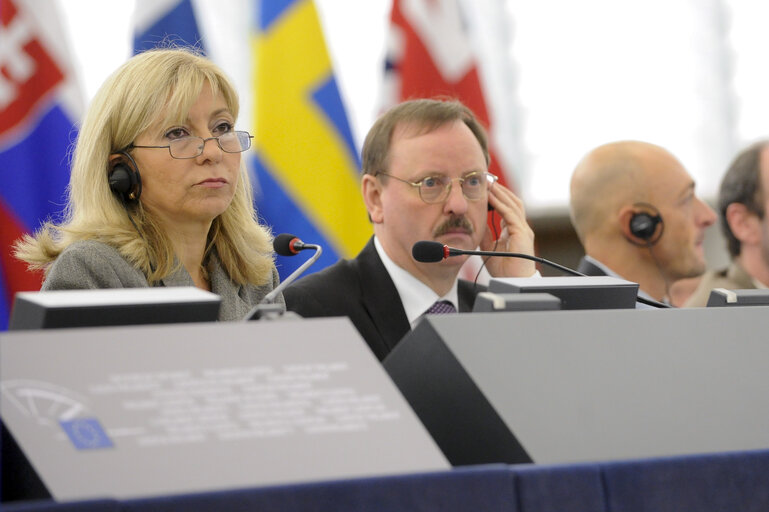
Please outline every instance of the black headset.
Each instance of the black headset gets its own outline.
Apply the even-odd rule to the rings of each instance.
[[[111,190],[121,201],[124,205],[128,205],[137,203],[141,194],[142,188],[141,177],[136,162],[127,151],[120,151],[117,158],[111,160],[108,176],[109,186]]]
[[[657,243],[663,234],[664,228],[664,222],[657,208],[650,204],[646,203],[635,203],[633,208],[638,208],[640,211],[634,213],[630,219],[629,226],[630,233],[639,240],[642,240],[642,244],[630,239],[631,243],[641,246],[651,246]]]

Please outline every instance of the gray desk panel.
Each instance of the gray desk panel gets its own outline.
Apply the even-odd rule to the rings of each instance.
[[[442,454],[349,321],[343,318],[276,322],[216,323],[17,332],[0,334],[0,415],[55,498],[61,500],[106,496],[124,498],[304,481],[434,470],[449,467]]]
[[[613,310],[493,313],[435,316],[426,320],[427,325],[412,332],[397,349],[394,359],[405,359],[412,346],[438,338],[453,355],[456,361],[535,462],[550,463],[645,457],[764,448],[769,448],[769,308],[765,307],[674,310]],[[447,371],[443,368],[428,368],[415,363],[413,372],[425,372],[424,379],[432,379],[430,372]],[[439,414],[440,402],[451,400],[438,394],[430,398],[436,405],[427,414]],[[479,435],[471,430],[457,435],[457,441]],[[401,388],[408,399],[411,391]],[[462,415],[455,406],[454,415]]]

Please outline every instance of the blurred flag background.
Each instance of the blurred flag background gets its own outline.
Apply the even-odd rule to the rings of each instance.
[[[274,233],[289,232],[306,241],[323,245],[324,253],[310,271],[317,271],[339,259],[355,256],[372,233],[359,189],[360,158],[339,91],[314,2],[310,0],[264,0],[256,3],[257,9],[253,40],[254,62],[255,183],[257,209],[263,221],[272,227]],[[283,279],[306,259],[301,257],[278,257],[278,269]]]
[[[26,266],[11,256],[11,244],[24,234],[35,231],[44,219],[58,215],[66,201],[65,192],[69,177],[70,145],[77,133],[75,125],[81,117],[83,100],[73,70],[67,37],[61,24],[61,17],[56,4],[40,8],[39,3],[32,0],[0,0],[0,146],[0,266],[0,330],[6,329],[14,294],[19,291],[39,289],[42,276],[27,271]]]
[[[384,93],[385,97],[384,108],[412,98],[446,97],[459,99],[472,110],[486,127],[493,145],[494,136],[484,89],[481,81],[477,56],[468,32],[469,26],[468,19],[459,0],[393,0],[390,33],[388,39]],[[499,177],[499,182],[509,186],[508,169],[504,169],[495,153],[495,148],[491,147],[491,172]]]

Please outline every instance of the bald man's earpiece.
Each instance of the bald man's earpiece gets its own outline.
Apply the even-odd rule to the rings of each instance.
[[[633,214],[629,222],[629,233],[638,240],[629,239],[629,241],[635,245],[649,247],[657,243],[661,237],[664,230],[664,222],[658,210],[653,205],[646,203],[637,203],[632,206],[639,210]]]
[[[117,158],[111,159],[108,174],[108,180],[111,191],[126,205],[137,203],[141,194],[142,188],[141,177],[135,161],[128,153],[123,151],[117,154]]]

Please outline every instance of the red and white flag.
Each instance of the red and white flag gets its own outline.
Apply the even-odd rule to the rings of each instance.
[[[0,0],[0,331],[6,328],[15,292],[39,289],[42,275],[28,272],[24,264],[12,256],[12,245],[20,237],[37,229],[43,221],[60,213],[66,202],[65,190],[69,179],[69,153],[76,134],[76,125],[83,109],[82,95],[73,71],[72,61],[57,5],[29,0]]]
[[[459,0],[393,0],[390,34],[388,40],[384,90],[385,108],[406,100],[416,98],[448,97],[460,100],[473,111],[489,133],[491,159],[490,172],[498,176],[500,183],[510,187],[509,173],[503,168],[494,148],[494,128],[490,119],[487,99],[480,75],[478,61],[468,30],[468,21],[463,12]],[[462,276],[473,280],[478,269],[478,260],[471,260],[463,269]]]

